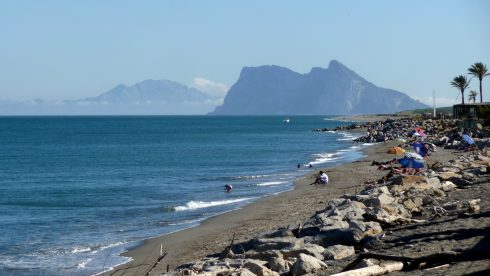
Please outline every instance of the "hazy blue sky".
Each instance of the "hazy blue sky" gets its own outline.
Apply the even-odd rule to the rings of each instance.
[[[97,95],[121,83],[132,84],[147,79],[168,79],[190,86],[204,87],[211,91],[221,91],[236,81],[243,66],[255,66],[271,64],[287,67],[301,73],[308,73],[312,67],[327,67],[330,59],[336,59],[376,85],[401,91],[425,102],[435,89],[439,104],[460,101],[458,90],[448,85],[452,78],[465,72],[472,63],[480,61],[490,67],[490,1],[483,0],[465,1],[234,1],[105,1],[0,1],[0,99],[21,100],[40,98],[51,100],[74,99]],[[485,100],[490,101],[490,80],[484,81]],[[474,79],[470,88],[478,90],[478,82]]]

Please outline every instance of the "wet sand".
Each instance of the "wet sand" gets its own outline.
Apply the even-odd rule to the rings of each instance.
[[[361,190],[365,180],[376,180],[386,175],[387,171],[377,171],[376,166],[371,166],[372,160],[389,160],[395,157],[386,153],[388,148],[399,143],[395,141],[390,141],[365,148],[363,152],[366,157],[354,162],[323,169],[329,175],[330,183],[326,185],[310,185],[320,168],[314,170],[296,181],[294,190],[265,198],[239,209],[205,220],[201,225],[181,231],[145,240],[142,246],[132,249],[122,255],[132,257],[134,261],[118,267],[120,269],[135,265],[139,267],[124,269],[124,275],[140,275],[148,268],[147,264],[151,263],[158,257],[161,243],[168,254],[151,273],[166,272],[167,267],[171,270],[179,265],[199,259],[211,254],[223,251],[230,242],[235,233],[235,243],[244,242],[263,232],[291,225],[297,225],[305,221],[317,211],[324,207],[324,203],[327,199],[355,193]],[[446,151],[440,151],[433,154],[432,162],[439,160],[443,161],[452,158],[452,154]]]

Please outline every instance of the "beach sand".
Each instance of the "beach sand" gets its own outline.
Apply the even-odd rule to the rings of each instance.
[[[310,185],[320,168],[314,170],[296,181],[294,190],[265,198],[246,206],[241,209],[219,215],[206,220],[198,226],[174,233],[152,238],[144,241],[143,245],[122,254],[135,260],[116,268],[124,270],[124,275],[140,275],[149,267],[145,264],[152,263],[159,254],[161,243],[168,254],[152,272],[156,274],[167,271],[167,267],[171,270],[179,265],[199,259],[211,254],[223,251],[225,247],[229,245],[234,233],[235,235],[235,243],[244,242],[265,231],[302,223],[312,216],[316,211],[323,208],[327,199],[339,197],[345,194],[353,194],[361,190],[365,180],[376,180],[387,174],[387,171],[377,171],[376,166],[371,166],[372,160],[384,161],[392,159],[396,156],[386,153],[388,148],[398,144],[395,140],[366,147],[363,152],[366,157],[354,162],[323,169],[329,175],[330,183],[326,185]],[[442,150],[434,153],[429,162],[442,161],[448,160],[454,156],[451,152]],[[138,266],[126,269],[129,266]]]

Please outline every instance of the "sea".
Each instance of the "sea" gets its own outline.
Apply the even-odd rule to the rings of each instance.
[[[129,260],[119,255],[130,248],[140,245],[144,239],[177,231],[198,225],[207,218],[240,208],[260,198],[291,190],[295,179],[320,168],[353,161],[362,157],[360,149],[369,145],[353,143],[356,133],[338,131],[318,132],[312,130],[350,124],[325,116],[289,116],[289,122],[282,116],[40,116],[26,117],[0,117],[0,275],[97,275]],[[232,192],[224,192],[224,184],[232,184]]]

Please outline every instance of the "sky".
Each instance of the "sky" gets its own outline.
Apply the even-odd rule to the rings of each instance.
[[[454,0],[346,1],[274,1],[197,0],[137,1],[112,0],[58,1],[14,1],[0,0],[0,100],[22,101],[40,98],[47,100],[67,100],[96,96],[120,84],[130,85],[148,79],[165,79],[201,89],[207,93],[222,96],[238,79],[241,69],[245,66],[279,65],[303,74],[315,67],[327,68],[331,59],[337,60],[377,86],[398,90],[425,103],[432,104],[432,94],[435,90],[437,106],[445,106],[462,101],[459,91],[449,84],[454,77],[466,73],[469,66],[476,62],[482,62],[490,68],[490,1],[483,0],[461,1]],[[490,101],[490,76],[483,81],[484,101]],[[477,79],[473,79],[469,90],[479,90]]]

